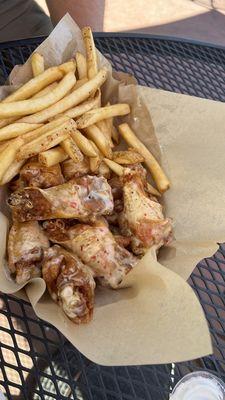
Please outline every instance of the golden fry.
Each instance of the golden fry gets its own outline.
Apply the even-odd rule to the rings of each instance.
[[[79,105],[64,112],[63,115],[65,115],[71,118],[75,118],[78,117],[88,111],[95,107],[96,103],[97,103],[98,99],[93,98],[93,99],[88,100]]]
[[[77,72],[79,80],[85,78],[87,78],[87,62],[85,57],[82,53],[78,52],[76,52],[76,56],[75,56],[77,68]]]
[[[60,144],[60,145],[63,149],[73,161],[77,163],[82,161],[84,157],[79,148],[75,142],[71,137],[66,138],[68,139],[63,140]]]
[[[18,152],[16,157],[18,161],[24,159],[32,157],[57,145],[62,141],[69,137],[70,132],[74,129],[74,120],[68,120],[56,128],[43,134],[35,139],[23,145]]]
[[[59,163],[62,162],[68,158],[68,154],[59,146],[57,146],[53,148],[43,152],[39,153],[38,158],[39,163],[43,165],[43,166],[50,167]]]
[[[158,193],[158,190],[152,186],[149,182],[146,182],[145,188],[148,193],[158,197],[162,196],[161,195],[159,191]]]
[[[77,80],[75,86],[74,85],[74,90],[76,90],[89,81],[88,80],[87,78],[84,78],[82,79]]]
[[[55,88],[56,88],[57,84],[57,82],[55,82],[51,83],[51,84],[47,86],[43,89],[37,93],[33,96],[32,97],[33,99],[41,97],[49,93]]]
[[[123,164],[126,165],[140,163],[145,161],[144,157],[134,149],[131,148],[131,149],[123,151],[117,151],[113,152],[113,161],[114,161],[119,164]]]
[[[15,161],[17,152],[18,150],[22,146],[24,142],[22,141],[24,140],[19,137],[10,141],[6,148],[0,154],[0,182],[12,163]]]
[[[52,106],[36,114],[25,117],[20,120],[22,122],[35,123],[39,123],[44,122],[55,116],[60,114],[84,101],[89,97],[90,97],[91,93],[96,92],[97,88],[102,85],[105,81],[107,76],[107,70],[103,68],[99,72],[96,77],[89,81],[83,85],[78,89],[69,94],[58,102]]]
[[[40,54],[36,52],[34,52],[31,57],[31,65],[33,73],[34,78],[35,77],[39,75],[44,72],[44,57]]]
[[[19,117],[10,117],[12,118],[0,119],[0,128],[4,127],[16,121],[16,119],[17,121]]]
[[[73,72],[69,72],[58,84],[56,88],[49,93],[42,97],[34,99],[23,100],[21,101],[11,102],[6,104],[0,103],[0,117],[4,118],[7,117],[23,115],[34,113],[48,107],[63,98],[70,90],[74,85],[76,80]]]
[[[10,140],[7,140],[0,143],[0,153],[7,147],[10,142]]]
[[[97,155],[97,154],[90,142],[80,131],[76,130],[71,133],[71,136],[74,141],[82,152],[83,154],[89,157],[96,157]]]
[[[112,150],[110,146],[110,143],[108,139],[96,125],[92,125],[84,129],[85,133],[87,134],[88,138],[92,140],[103,154],[104,156],[108,158],[112,158]]]
[[[98,156],[90,158],[89,162],[90,164],[90,168],[91,172],[96,173],[98,172],[99,168],[100,165],[103,157],[100,152],[98,148],[94,142],[90,140],[89,141],[93,147],[97,155]]]
[[[120,137],[118,131],[113,124],[112,129],[112,137],[113,141],[117,144],[119,144],[120,140]]]
[[[97,122],[96,125],[102,132],[106,137],[108,141],[111,148],[115,147],[114,146],[113,141],[112,143],[111,133],[106,122],[108,120],[104,120]]]
[[[13,138],[21,135],[25,133],[33,130],[42,126],[42,124],[37,124],[19,123],[13,123],[15,124],[11,124],[5,127],[0,129],[0,141],[1,141]]]
[[[91,79],[97,75],[98,71],[97,55],[94,41],[91,29],[90,27],[84,27],[82,30],[83,39],[85,46],[86,50],[87,64],[87,75],[89,79]]]
[[[119,176],[123,176],[124,172],[124,168],[120,165],[113,161],[106,158],[103,159],[105,163],[113,172]]]
[[[60,117],[46,124],[41,126],[41,127],[29,132],[24,134],[21,136],[24,140],[25,143],[29,143],[28,142],[37,138],[43,134],[62,125],[64,122],[69,120],[70,119],[66,116],[60,116]]]
[[[137,151],[144,156],[146,166],[148,167],[151,173],[160,192],[164,192],[165,191],[169,188],[170,184],[170,183],[164,172],[155,158],[145,146],[136,136],[127,123],[125,123],[120,125],[119,126],[118,128],[120,133],[124,139],[128,144],[129,145],[137,150]]]
[[[49,68],[37,77],[33,78],[25,84],[3,100],[2,103],[8,103],[27,99],[35,94],[53,82],[62,79],[63,75],[71,71],[75,71],[75,66],[74,62],[70,61],[66,63],[55,67]]]
[[[77,125],[78,129],[82,129],[94,124],[102,120],[113,117],[118,116],[126,115],[130,112],[130,108],[128,104],[117,104],[113,105],[99,108],[98,109],[94,109],[86,113],[80,117],[77,121]]]
[[[1,185],[3,185],[11,181],[20,171],[25,162],[25,160],[18,161],[16,160],[12,162],[12,163],[8,168],[6,172],[3,176],[0,182]]]

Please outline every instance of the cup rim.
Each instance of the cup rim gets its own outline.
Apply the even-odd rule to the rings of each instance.
[[[222,391],[222,393],[225,397],[225,383],[216,375],[210,372],[203,370],[198,370],[200,371],[195,371],[187,374],[180,379],[175,386],[172,391],[171,396],[174,394],[177,389],[182,383],[190,378],[197,376],[200,376],[208,378],[213,379],[217,382],[219,386]]]

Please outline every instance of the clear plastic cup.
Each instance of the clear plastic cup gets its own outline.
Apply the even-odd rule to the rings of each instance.
[[[199,371],[188,374],[181,379],[174,388],[172,393],[169,400],[225,400],[225,386],[224,382],[212,374],[204,371]]]

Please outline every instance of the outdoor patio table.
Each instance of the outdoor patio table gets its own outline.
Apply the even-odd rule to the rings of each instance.
[[[207,318],[213,341],[214,355],[193,361],[174,365],[122,367],[102,367],[91,362],[82,355],[52,326],[36,317],[28,303],[15,297],[0,294],[0,388],[8,399],[32,400],[37,399],[45,400],[62,399],[107,400],[168,400],[169,394],[177,381],[187,373],[202,369],[212,372],[225,381],[225,246],[221,245],[218,252],[212,257],[200,262],[193,272],[189,281],[200,300]],[[225,101],[225,49],[199,43],[145,35],[105,33],[95,35],[97,48],[109,59],[115,69],[133,74],[136,78],[139,84],[175,92],[221,101]],[[4,83],[13,66],[24,62],[44,37],[0,44],[0,84]]]

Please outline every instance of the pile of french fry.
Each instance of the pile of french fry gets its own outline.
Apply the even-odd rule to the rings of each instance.
[[[118,175],[122,175],[126,165],[143,162],[149,170],[156,184],[156,189],[149,184],[149,191],[156,196],[169,189],[169,180],[155,158],[136,136],[127,123],[120,124],[116,129],[114,122],[114,117],[123,116],[131,112],[128,104],[101,105],[101,87],[107,78],[107,70],[98,68],[96,49],[90,27],[85,27],[82,31],[86,52],[86,56],[77,52],[74,58],[63,64],[45,69],[44,57],[38,53],[34,53],[31,58],[33,78],[0,102],[0,185],[6,184],[16,176],[27,159],[34,156],[38,156],[38,161],[44,166],[49,167],[70,158],[76,163],[81,162],[85,156],[89,158],[90,168],[93,173],[99,173],[100,166],[111,169]],[[130,148],[125,151],[115,151],[114,148],[118,143],[121,135]]]

